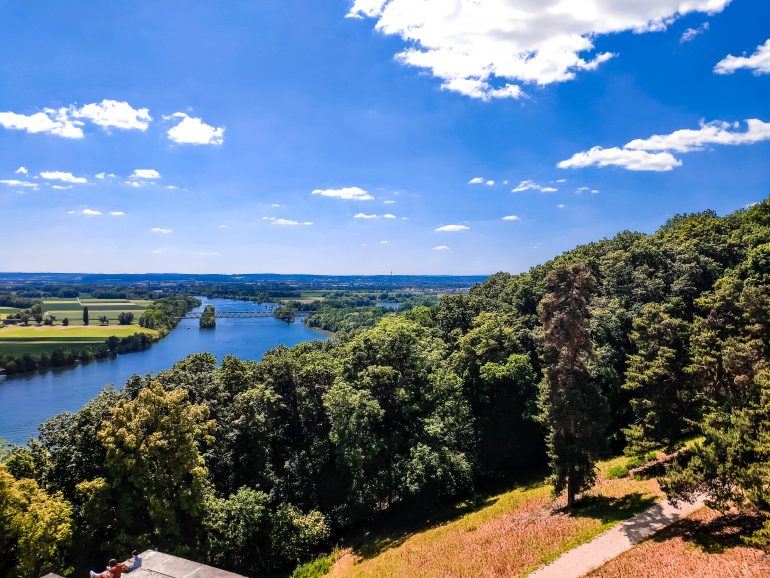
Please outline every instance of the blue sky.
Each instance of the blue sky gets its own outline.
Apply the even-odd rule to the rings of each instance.
[[[275,0],[212,2],[53,2],[0,0],[0,161],[1,271],[165,272],[408,273],[486,274],[501,270],[519,272],[574,246],[628,229],[651,232],[673,214],[711,208],[725,214],[770,194],[770,33],[770,3],[763,0],[423,0]]]

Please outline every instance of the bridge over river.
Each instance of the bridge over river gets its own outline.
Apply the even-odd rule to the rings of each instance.
[[[225,319],[237,319],[260,318],[266,318],[273,317],[276,308],[272,308],[260,311],[221,311],[215,310],[215,317]],[[189,312],[180,318],[184,319],[198,319],[202,317],[202,312]]]

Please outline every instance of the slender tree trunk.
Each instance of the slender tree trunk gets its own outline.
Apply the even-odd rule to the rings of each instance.
[[[574,506],[575,498],[575,493],[574,474],[573,469],[574,468],[570,467],[568,475],[567,486],[567,508],[571,510]]]

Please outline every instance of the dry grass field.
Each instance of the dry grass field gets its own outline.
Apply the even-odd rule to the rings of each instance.
[[[705,508],[699,511],[607,563],[589,575],[593,578],[725,578],[731,577],[752,578],[766,578],[770,576],[770,555],[758,549],[745,546],[739,537],[745,534],[745,520],[731,516],[723,516],[712,510]]]
[[[336,578],[369,577],[401,577],[405,578],[523,576],[578,545],[590,540],[610,527],[655,503],[662,495],[656,480],[605,479],[606,471],[621,462],[622,458],[601,463],[601,477],[595,488],[583,498],[579,507],[572,513],[563,512],[564,500],[552,498],[550,486],[543,483],[518,488],[476,503],[462,504],[410,532],[381,531],[362,536],[343,552],[328,575]]]

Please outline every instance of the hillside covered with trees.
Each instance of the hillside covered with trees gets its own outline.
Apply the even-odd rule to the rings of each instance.
[[[0,559],[0,574],[23,577],[71,567],[83,568],[116,552],[151,546],[251,575],[286,570],[331,546],[346,528],[371,522],[396,506],[450,502],[488,484],[504,484],[548,465],[554,486],[577,500],[593,481],[596,460],[617,452],[641,457],[653,449],[678,450],[686,439],[703,438],[680,454],[664,476],[663,486],[671,496],[685,498],[706,491],[717,508],[737,507],[755,518],[759,529],[746,539],[770,549],[770,201],[722,217],[710,212],[675,216],[652,235],[630,232],[583,246],[521,274],[497,273],[468,293],[443,296],[439,303],[383,316],[374,327],[332,340],[273,349],[259,363],[197,354],[154,376],[135,376],[119,391],[107,388],[77,414],[62,414],[41,425],[41,434],[26,447],[8,449],[0,468],[0,549],[11,554]]]

